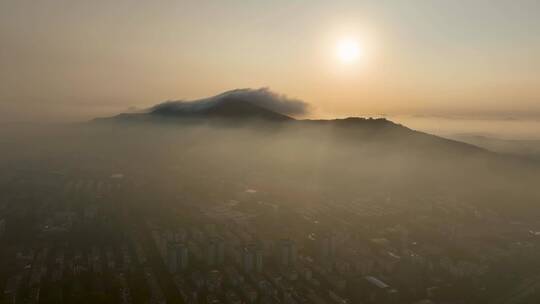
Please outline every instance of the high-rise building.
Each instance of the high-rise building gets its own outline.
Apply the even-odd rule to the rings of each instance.
[[[186,244],[182,243],[178,243],[176,244],[177,264],[178,270],[182,271],[187,269],[189,265],[189,256],[188,247]]]
[[[205,253],[206,259],[206,264],[209,266],[215,266],[216,264],[216,258],[217,252],[216,243],[211,241],[207,244],[206,249],[206,255]]]
[[[249,273],[253,271],[254,267],[254,263],[255,259],[253,250],[250,250],[252,249],[248,247],[244,247],[242,253],[242,265],[244,272]]]
[[[263,271],[264,262],[264,258],[263,254],[264,254],[263,250],[259,245],[255,250],[255,270],[260,273]]]
[[[165,262],[167,258],[167,241],[163,236],[158,230],[153,230],[152,232],[152,236],[154,240],[156,246],[160,254],[161,257]]]
[[[278,246],[278,259],[281,266],[286,267],[291,267],[295,265],[296,264],[297,256],[297,249],[295,244],[293,240],[287,239],[283,239],[279,241]]]
[[[216,243],[216,255],[217,264],[219,265],[223,265],[225,260],[225,243],[223,239],[219,238],[217,238]]]
[[[319,248],[319,255],[323,262],[328,262],[332,260],[336,258],[337,253],[337,238],[335,234],[331,233],[320,236],[318,244]]]
[[[258,244],[254,243],[250,243],[250,244],[242,248],[242,269],[247,273],[254,271],[259,272],[263,272],[263,256],[264,252],[262,247]]]
[[[189,263],[189,259],[188,246],[183,243],[169,243],[167,250],[167,265],[170,273],[175,273],[187,269]]]
[[[221,265],[224,263],[225,255],[225,245],[223,239],[218,237],[214,237],[209,239],[206,248],[206,261],[208,266],[212,266]]]
[[[176,244],[169,243],[167,247],[167,266],[170,273],[176,273],[178,269],[177,256],[177,249],[175,245]]]
[[[242,249],[242,269],[248,273],[254,271],[258,272],[262,272],[263,270],[264,252],[262,247],[258,244],[252,243],[243,248]]]

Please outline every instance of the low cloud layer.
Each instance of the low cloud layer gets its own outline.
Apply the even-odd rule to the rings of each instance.
[[[290,98],[283,94],[276,93],[267,88],[252,89],[247,88],[243,89],[237,89],[225,92],[221,94],[212,97],[189,101],[182,100],[168,101],[157,105],[151,108],[150,111],[176,110],[185,111],[198,111],[227,99],[243,100],[272,111],[286,115],[299,116],[307,114],[310,108],[309,104],[299,99]]]

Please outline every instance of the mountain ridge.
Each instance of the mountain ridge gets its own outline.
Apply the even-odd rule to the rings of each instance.
[[[286,129],[290,133],[306,133],[310,136],[331,132],[335,140],[352,141],[360,143],[373,141],[392,142],[403,150],[415,146],[418,151],[424,150],[429,151],[435,150],[442,151],[446,149],[455,153],[475,153],[488,151],[477,146],[410,129],[402,125],[383,118],[372,118],[352,117],[333,119],[297,119],[255,104],[244,98],[221,94],[213,99],[204,99],[200,102],[167,102],[156,105],[141,113],[122,113],[112,117],[95,119],[94,122],[122,123],[146,123],[162,125],[187,125],[191,126],[204,125],[210,125],[222,127],[248,127],[255,130],[264,131],[274,131]]]

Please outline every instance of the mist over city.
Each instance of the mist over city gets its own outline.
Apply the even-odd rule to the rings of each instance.
[[[0,2],[0,268],[0,303],[49,303],[328,304],[515,304],[540,302],[540,9],[538,1],[258,1],[254,2],[178,1],[6,1]]]

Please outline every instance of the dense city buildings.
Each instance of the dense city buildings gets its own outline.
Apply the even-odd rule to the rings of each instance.
[[[249,129],[206,125],[150,128],[97,126],[79,131],[88,134],[80,138],[73,136],[59,137],[53,152],[46,152],[55,140],[45,137],[31,139],[43,141],[42,148],[23,157],[13,150],[11,161],[0,162],[0,303],[123,303],[144,304],[148,303],[357,304],[503,304],[534,303],[539,299],[540,227],[535,210],[527,209],[522,182],[510,191],[507,184],[490,184],[479,190],[464,187],[462,167],[447,164],[448,154],[426,159],[424,150],[418,151],[380,148],[395,145],[395,141],[378,141],[369,135],[390,128],[400,136],[413,132],[382,120],[354,119],[335,122],[312,122],[331,127],[312,130],[291,122],[292,133],[278,133],[281,125],[263,125]],[[475,155],[487,152],[445,141],[437,141]],[[408,164],[421,161],[431,166],[428,172],[420,172],[420,165],[406,171]],[[364,135],[365,145],[353,145],[342,139]],[[333,136],[334,148],[319,138],[320,134]],[[304,157],[304,149],[298,142],[314,147],[314,153]],[[414,133],[422,144],[431,137]],[[338,133],[351,124],[360,129]],[[371,166],[381,156],[385,161]],[[432,151],[448,149],[437,145]],[[452,168],[459,168],[458,172],[448,173]]]
[[[226,303],[453,303],[451,294],[457,291],[474,293],[476,288],[487,288],[494,270],[493,265],[508,261],[517,254],[525,261],[533,263],[539,236],[532,229],[505,223],[498,215],[472,210],[471,214],[466,207],[456,205],[454,210],[445,210],[445,219],[435,220],[439,209],[430,204],[410,217],[414,220],[399,225],[383,224],[393,211],[382,204],[370,205],[366,203],[358,211],[353,205],[341,204],[351,215],[356,213],[365,225],[361,230],[351,230],[346,222],[336,220],[336,208],[332,212],[322,204],[300,209],[282,207],[291,217],[281,219],[285,229],[275,229],[275,205],[257,204],[247,209],[242,208],[259,200],[261,195],[254,192],[226,208],[218,204],[194,207],[188,202],[173,207],[165,214],[161,213],[161,205],[152,207],[126,204],[125,189],[133,182],[126,179],[103,179],[83,180],[64,177],[56,182],[65,191],[45,208],[31,202],[28,206],[3,203],[0,230],[4,266],[1,271],[2,303]],[[464,232],[464,225],[477,225],[485,221],[498,224],[500,243],[473,242]],[[502,241],[508,237],[522,240],[504,248]],[[19,201],[13,190],[2,194],[13,202]],[[17,220],[27,227],[25,234],[17,235]],[[458,250],[466,245],[478,248],[466,254]],[[448,214],[455,214],[455,219],[448,218]],[[30,222],[24,220],[30,216],[34,219]]]

